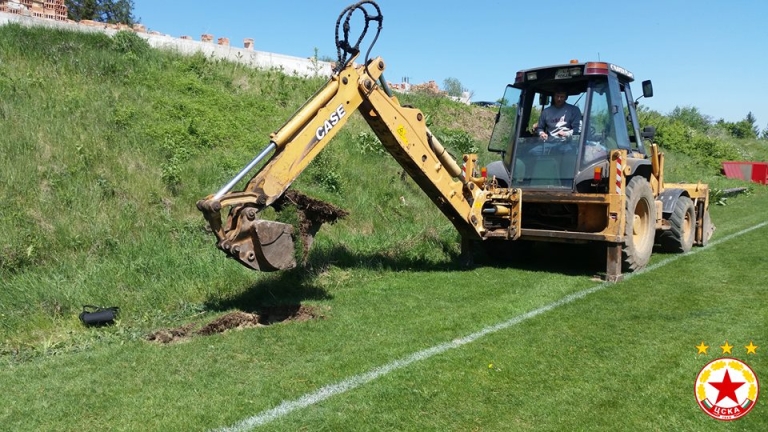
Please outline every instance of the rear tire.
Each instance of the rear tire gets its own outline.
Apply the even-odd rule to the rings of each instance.
[[[675,207],[669,218],[670,229],[661,232],[659,236],[659,243],[664,251],[678,253],[685,253],[691,250],[695,239],[696,227],[695,209],[692,200],[686,196],[680,196],[676,202]]]
[[[626,187],[625,214],[626,219],[624,235],[625,239],[622,249],[622,271],[638,271],[648,264],[653,248],[655,236],[655,219],[656,211],[655,200],[650,185],[644,177],[633,177]]]

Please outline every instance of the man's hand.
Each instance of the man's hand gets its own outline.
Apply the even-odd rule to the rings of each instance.
[[[569,138],[573,135],[573,131],[574,130],[561,127],[562,128],[557,128],[556,130],[552,131],[552,135],[563,139]]]

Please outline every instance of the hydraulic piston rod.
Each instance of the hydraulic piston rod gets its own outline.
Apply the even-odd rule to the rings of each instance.
[[[229,182],[223,187],[213,196],[212,200],[217,201],[223,197],[228,192],[241,180],[259,163],[270,153],[278,147],[274,142],[270,142],[270,144],[258,155]]]

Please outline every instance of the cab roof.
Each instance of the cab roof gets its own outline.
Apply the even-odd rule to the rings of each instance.
[[[514,87],[518,88],[539,87],[543,89],[552,91],[553,88],[560,85],[568,86],[570,82],[582,80],[591,76],[600,75],[608,75],[613,72],[619,77],[620,81],[625,83],[634,81],[634,74],[628,70],[615,64],[606,62],[576,62],[572,63],[547,66],[521,70],[517,72]]]

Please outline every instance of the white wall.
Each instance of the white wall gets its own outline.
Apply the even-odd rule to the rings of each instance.
[[[175,38],[170,36],[136,32],[136,34],[145,39],[153,47],[161,49],[174,50],[186,54],[192,54],[200,52],[214,59],[221,59],[239,63],[256,68],[268,69],[277,68],[290,75],[313,76],[331,76],[331,63],[320,61],[314,62],[307,58],[295,57],[262,51],[258,51],[191,40]],[[24,26],[38,26],[86,32],[101,32],[111,36],[115,34],[117,30],[105,27],[95,27],[66,22],[31,17],[15,14],[0,12],[0,25],[11,23],[17,23]]]

